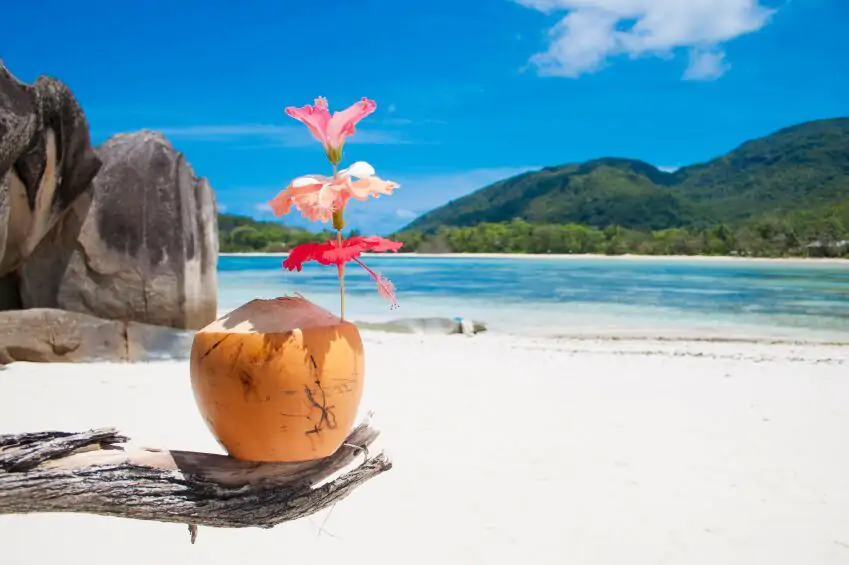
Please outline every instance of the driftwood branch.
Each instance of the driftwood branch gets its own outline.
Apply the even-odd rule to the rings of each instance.
[[[136,519],[188,524],[193,543],[199,525],[218,527],[269,527],[310,515],[344,498],[364,482],[391,468],[390,460],[382,453],[369,458],[368,447],[379,435],[376,430],[366,422],[354,429],[342,447],[334,454],[322,460],[300,463],[262,463],[242,461],[216,454],[164,450],[127,446],[128,439],[110,427],[81,433],[45,432],[0,436],[0,514],[75,512]],[[360,460],[361,464],[344,472],[352,463]]]

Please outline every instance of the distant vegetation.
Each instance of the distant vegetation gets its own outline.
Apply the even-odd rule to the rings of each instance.
[[[331,232],[317,233],[298,228],[288,227],[277,222],[259,221],[245,216],[226,214],[219,214],[218,219],[220,252],[284,252],[301,243],[324,241],[332,237]]]
[[[849,256],[849,132],[849,117],[804,123],[746,143],[726,155],[705,163],[684,167],[670,174],[638,160],[607,158],[547,168],[502,180],[425,214],[393,236],[406,243],[402,251],[437,252],[697,254],[763,256]],[[272,222],[259,222],[243,217],[221,215],[221,251],[283,251],[300,242],[328,239],[330,232],[318,235]]]
[[[799,213],[790,220],[786,218],[767,217],[732,228],[724,224],[707,227],[674,228],[650,231],[611,226],[601,229],[574,224],[534,224],[518,219],[502,223],[485,223],[472,227],[444,227],[432,233],[406,231],[392,236],[405,243],[400,252],[444,253],[449,252],[482,253],[523,253],[556,254],[569,253],[675,255],[735,255],[761,257],[806,256],[849,257],[849,246],[844,243],[849,237],[847,232],[849,204],[840,209],[819,213]],[[334,236],[330,231],[316,233],[271,222],[256,221],[248,217],[223,214],[219,217],[220,252],[286,252],[299,243],[326,241]]]
[[[828,215],[792,223],[780,218],[766,218],[734,228],[721,224],[708,227],[671,228],[660,230],[640,230],[611,225],[602,229],[574,224],[534,224],[518,219],[500,223],[485,223],[470,227],[444,227],[432,233],[408,230],[393,237],[406,243],[400,252],[443,253],[449,252],[462,253],[610,254],[677,255],[734,255],[758,257],[805,256],[828,257],[849,256],[848,234],[844,224],[837,216]]]

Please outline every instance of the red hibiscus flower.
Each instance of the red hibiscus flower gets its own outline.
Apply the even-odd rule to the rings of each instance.
[[[358,264],[375,280],[379,294],[391,302],[391,308],[395,309],[398,305],[396,298],[394,285],[385,277],[366,266],[358,257],[364,252],[383,252],[390,251],[397,252],[404,243],[392,241],[378,236],[357,236],[342,241],[332,240],[322,243],[310,243],[298,245],[290,251],[288,256],[283,262],[283,267],[291,271],[301,271],[304,263],[315,261],[323,266],[336,265],[341,278],[345,263],[353,261]]]

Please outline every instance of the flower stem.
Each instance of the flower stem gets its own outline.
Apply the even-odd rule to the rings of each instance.
[[[342,230],[344,227],[344,207],[334,211],[332,215],[332,223],[337,233],[337,245],[340,250],[342,247]],[[344,263],[337,266],[340,289],[340,320],[344,322],[345,316],[345,297],[344,274]],[[333,176],[336,177],[337,173],[338,158],[335,162],[331,159],[333,166]]]
[[[340,287],[340,318],[343,322],[345,318],[345,296],[344,273],[344,264],[340,264],[338,267],[338,275]],[[337,230],[337,242],[340,250],[342,246],[342,234],[341,230]]]

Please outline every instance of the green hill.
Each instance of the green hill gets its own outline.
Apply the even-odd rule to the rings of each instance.
[[[771,135],[747,142],[726,155],[708,162],[679,169],[674,175],[676,192],[692,201],[709,207],[720,221],[737,222],[766,214],[792,214],[802,209],[817,209],[849,202],[849,117],[809,122],[783,129]]]
[[[577,224],[598,228],[610,226],[646,230],[707,226],[720,223],[734,225],[764,217],[796,216],[802,212],[827,213],[836,206],[845,208],[849,198],[849,117],[803,123],[746,143],[727,154],[711,161],[682,168],[672,173],[666,173],[649,164],[636,160],[617,158],[602,158],[583,163],[548,167],[500,181],[449,203],[418,218],[403,230],[433,233],[441,227],[459,227],[521,219],[532,224]]]
[[[221,252],[284,252],[301,243],[324,241],[332,237],[329,232],[317,234],[300,228],[288,227],[278,222],[266,221],[261,221],[245,216],[229,214],[218,214],[218,223],[219,246]]]
[[[822,255],[833,256],[849,254],[849,117],[803,123],[748,142],[723,156],[669,173],[636,159],[602,158],[582,163],[549,167],[502,180],[421,216],[394,237],[404,242],[403,252],[602,253],[747,255],[752,256]],[[302,242],[327,240],[330,232],[318,234],[272,222],[257,221],[245,216],[219,215],[220,251],[285,251]]]

